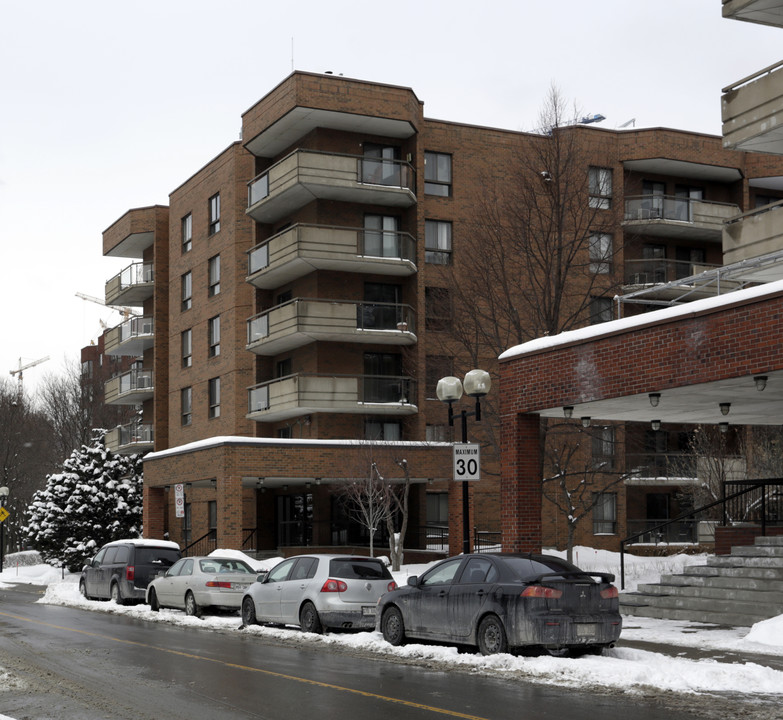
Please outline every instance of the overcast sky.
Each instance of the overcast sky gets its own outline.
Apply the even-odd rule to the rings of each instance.
[[[720,88],[781,59],[783,31],[721,19],[721,0],[484,0],[399,0],[382,2],[227,0],[221,4],[202,0],[92,0],[0,0],[0,240],[2,244],[0,375],[47,354],[51,360],[25,372],[25,384],[31,390],[46,372],[59,372],[66,358],[77,359],[80,348],[99,336],[101,319],[115,326],[121,319],[118,313],[75,297],[77,291],[103,298],[105,282],[132,261],[102,257],[101,233],[130,208],[167,203],[170,192],[239,136],[241,114],[294,70],[335,74],[410,87],[423,102],[426,117],[519,130],[533,129],[544,96],[552,84],[585,114],[604,114],[603,127],[615,128],[635,117],[636,127],[665,126],[720,135]]]

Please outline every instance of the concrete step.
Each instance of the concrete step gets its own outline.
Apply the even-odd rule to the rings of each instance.
[[[649,605],[661,608],[728,613],[733,612],[740,614],[762,618],[770,618],[783,613],[783,605],[779,602],[773,604],[760,602],[731,600],[700,597],[682,597],[674,595],[654,595],[639,593],[645,597]],[[635,601],[634,606],[642,603]]]
[[[755,544],[758,546],[779,546],[783,547],[783,535],[779,535],[775,536],[759,536],[755,538]]]
[[[722,555],[708,557],[707,565],[713,567],[754,567],[777,568],[783,568],[783,560],[778,557],[753,557],[737,555]]]
[[[620,611],[627,618],[635,616],[703,623],[744,627],[750,627],[757,622],[766,619],[755,616],[748,616],[733,612],[729,613],[675,609],[666,609],[650,606],[621,606]],[[625,619],[624,624],[630,624],[633,620]]]
[[[721,576],[723,575],[665,575],[661,577],[660,584],[667,586],[681,586],[746,590],[774,592],[783,593],[783,578],[779,579]]]
[[[682,574],[688,576],[739,578],[757,579],[783,580],[783,568],[765,567],[748,567],[741,565],[730,567],[692,566],[685,568]]]
[[[776,557],[781,559],[783,565],[783,545],[773,544],[764,545],[760,544],[749,546],[736,546],[732,547],[731,554],[732,557]]]
[[[783,614],[783,593],[764,590],[754,590],[745,588],[706,587],[658,584],[641,584],[638,588],[639,593],[662,597],[666,596],[712,600],[740,603],[749,603],[767,605],[777,609],[776,614]]]

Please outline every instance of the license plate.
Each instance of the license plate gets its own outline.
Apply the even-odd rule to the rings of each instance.
[[[597,635],[597,625],[594,623],[576,623],[576,633],[578,638],[595,638]]]
[[[249,584],[245,583],[232,583],[232,589],[235,590],[239,590],[243,591],[247,589]]]
[[[374,606],[362,606],[362,615],[365,616],[375,616],[376,612],[376,607]]]

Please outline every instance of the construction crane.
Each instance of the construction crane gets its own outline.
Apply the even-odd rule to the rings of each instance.
[[[33,361],[23,365],[21,356],[19,359],[19,368],[10,371],[11,376],[17,375],[18,384],[17,397],[17,402],[21,403],[23,398],[23,371],[38,365],[50,359],[47,355],[46,357]]]
[[[119,312],[126,318],[138,316],[137,312],[131,308],[127,307],[113,306],[107,306],[104,300],[94,296],[79,292],[76,292],[75,295],[80,298],[87,301],[92,302],[117,311]]]

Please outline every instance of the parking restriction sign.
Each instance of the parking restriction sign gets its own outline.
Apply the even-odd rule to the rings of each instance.
[[[175,516],[179,518],[185,516],[185,511],[184,484],[179,483],[174,486],[175,494]]]

